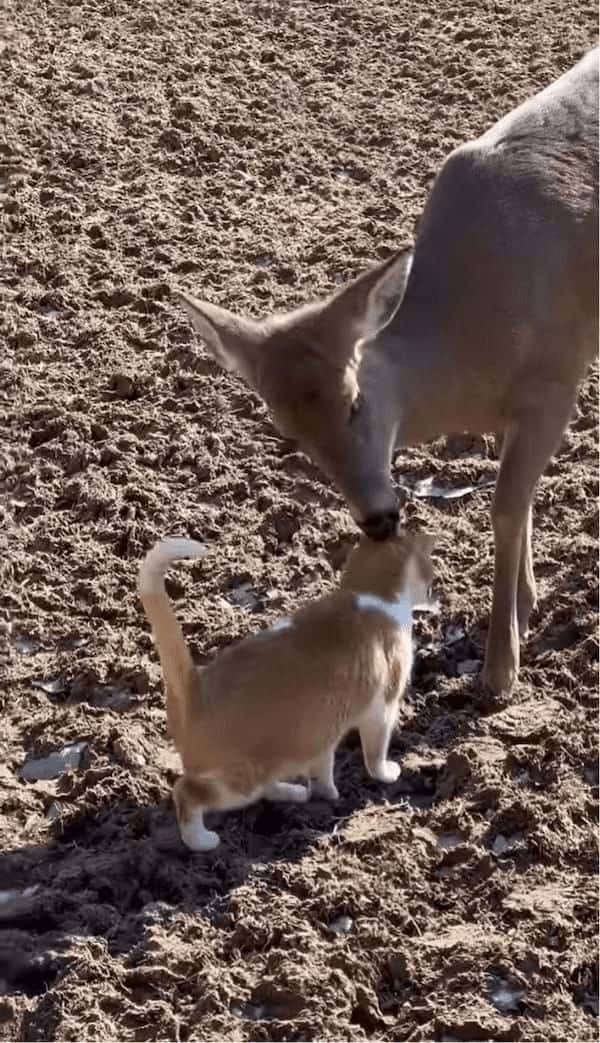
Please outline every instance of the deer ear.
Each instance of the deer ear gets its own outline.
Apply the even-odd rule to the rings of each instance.
[[[365,272],[338,293],[333,299],[328,308],[335,316],[338,322],[354,326],[360,338],[368,338],[373,336],[389,322],[401,304],[409,277],[413,255],[411,249],[405,249]]]
[[[260,348],[265,338],[264,330],[260,323],[250,319],[237,316],[227,310],[208,302],[200,300],[186,293],[176,290],[175,295],[189,315],[193,324],[216,361],[227,370],[239,372],[250,384],[254,384],[254,375]]]
[[[371,283],[367,298],[367,304],[364,320],[365,336],[373,335],[390,321],[399,308],[403,299],[412,265],[413,255],[412,250],[406,249],[395,255],[375,270],[375,280]]]

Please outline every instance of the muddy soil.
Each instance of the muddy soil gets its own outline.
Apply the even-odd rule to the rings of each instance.
[[[159,535],[180,531],[211,542],[211,557],[174,575],[169,585],[196,656],[204,658],[330,587],[354,529],[341,501],[306,460],[278,441],[264,408],[236,379],[216,369],[170,296],[175,284],[252,314],[296,304],[331,288],[411,238],[432,177],[447,152],[567,69],[595,41],[596,4],[532,0],[484,2],[221,2],[217,0],[6,2],[2,6],[2,106],[6,132],[0,143],[0,185],[4,207],[0,379],[2,487],[1,582],[0,1038],[7,1040],[593,1040],[597,1034],[596,912],[597,484],[597,384],[593,373],[582,390],[572,425],[536,493],[534,554],[540,597],[513,703],[506,710],[483,712],[474,680],[485,640],[492,564],[488,486],[456,500],[413,498],[408,518],[437,532],[441,613],[418,624],[414,679],[392,749],[404,771],[391,789],[367,781],[352,737],[337,757],[340,803],[296,807],[259,805],[222,819],[222,847],[212,856],[191,855],[178,840],[169,793],[178,768],[168,738],[157,662],[134,590],[138,559]],[[453,438],[401,453],[395,474],[407,487],[431,476],[448,488],[495,478],[492,440]],[[58,778],[33,780],[31,761],[58,751],[66,768]]]

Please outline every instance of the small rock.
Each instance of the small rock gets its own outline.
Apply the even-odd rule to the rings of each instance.
[[[490,997],[493,1004],[500,1012],[505,1013],[515,1012],[520,1010],[521,1006],[526,1000],[526,994],[525,990],[502,979],[497,979],[491,990]]]
[[[14,901],[17,899],[27,898],[33,896],[39,888],[37,884],[28,887],[22,890],[15,889],[3,890],[0,891],[0,906]]]
[[[129,690],[119,687],[103,684],[97,684],[89,691],[86,696],[93,705],[108,708],[117,711],[122,711],[127,709],[131,706],[132,700],[132,694]]]
[[[75,650],[86,647],[89,643],[89,638],[84,636],[74,634],[66,637],[63,642],[63,648]]]
[[[66,690],[66,684],[59,678],[46,680],[40,679],[36,680],[32,680],[31,684],[34,688],[39,689],[50,695],[56,695],[64,693]]]
[[[446,832],[440,834],[436,839],[436,846],[443,851],[450,851],[461,845],[464,841],[462,835],[457,832]]]
[[[259,1004],[249,1001],[242,1004],[233,1004],[230,1008],[231,1013],[235,1016],[242,1019],[254,1021],[264,1020],[267,1016],[267,1007],[263,1004]]]
[[[22,655],[33,655],[42,649],[40,642],[32,638],[23,636],[21,637],[17,637],[14,642],[16,648]]]
[[[274,262],[273,257],[267,254],[256,255],[252,260],[252,263],[258,268],[268,268],[272,267]]]
[[[454,644],[462,640],[467,635],[463,626],[451,624],[446,628],[444,638],[445,644],[449,645]]]
[[[344,914],[337,918],[328,925],[328,929],[332,934],[341,935],[348,934],[352,929],[354,921],[350,916]]]
[[[144,905],[141,912],[142,917],[146,923],[156,923],[163,922],[171,917],[176,910],[175,907],[164,901],[156,901]]]
[[[58,820],[62,815],[62,806],[58,801],[53,801],[46,812],[46,818],[49,822],[53,822]]]
[[[492,852],[497,855],[503,855],[508,849],[509,851],[511,846],[507,838],[503,834],[498,834],[495,838],[492,847]]]
[[[250,582],[244,582],[232,588],[229,594],[230,600],[236,605],[240,607],[255,611],[261,607],[260,599],[254,590]]]
[[[522,838],[522,834],[515,834],[508,837],[500,833],[495,837],[492,847],[492,853],[497,856],[501,856],[514,849]]]
[[[430,599],[413,605],[413,611],[416,612],[434,615],[439,615],[441,611],[441,602],[437,599]]]
[[[78,742],[67,745],[44,758],[33,759],[26,761],[20,770],[20,776],[26,781],[51,780],[59,777],[68,770],[76,770],[79,766],[82,756],[88,745],[87,742]]]
[[[437,482],[433,476],[424,479],[417,481],[413,488],[412,493],[415,498],[435,498],[447,500],[461,499],[477,491],[489,488],[495,484],[493,480],[482,479],[475,484],[457,487],[446,487]]]
[[[531,776],[529,771],[524,770],[515,775],[515,782],[519,785],[529,785],[531,781]]]

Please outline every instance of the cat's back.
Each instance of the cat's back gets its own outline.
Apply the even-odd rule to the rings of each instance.
[[[362,612],[357,608],[356,595],[349,591],[336,591],[300,609],[289,618],[289,625],[280,624],[249,637],[225,650],[202,671],[190,711],[209,749],[222,746],[251,748],[255,756],[268,756],[273,742],[296,747],[298,755],[315,744],[315,736],[324,745],[337,739],[346,726],[367,706],[375,691],[385,683],[389,670],[398,668],[398,657],[411,658],[410,635],[404,637],[376,613]]]

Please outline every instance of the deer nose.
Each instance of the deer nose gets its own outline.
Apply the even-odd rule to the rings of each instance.
[[[396,532],[399,520],[399,512],[398,508],[389,510],[368,516],[360,525],[362,529],[369,538],[376,541],[382,541],[388,539]]]

